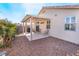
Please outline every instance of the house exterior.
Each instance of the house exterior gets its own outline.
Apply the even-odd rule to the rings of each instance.
[[[75,6],[70,5],[72,6],[57,6],[47,7],[43,7],[39,14],[37,15],[41,17],[49,18],[51,23],[50,22],[50,27],[51,27],[49,31],[49,35],[54,37],[58,38],[71,42],[78,44],[79,44],[79,5],[73,5]]]
[[[63,40],[71,42],[77,44],[79,44],[79,5],[68,5],[66,6],[53,6],[43,7],[40,12],[39,11],[38,17],[48,19],[50,20],[50,25],[49,23],[50,28],[48,32],[49,32],[48,35],[51,36],[62,39]],[[45,26],[47,25],[42,25]],[[43,31],[43,28],[42,29]]]

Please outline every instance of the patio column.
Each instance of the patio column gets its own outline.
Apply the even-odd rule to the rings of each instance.
[[[32,19],[30,17],[30,41],[32,41]]]
[[[25,34],[27,34],[27,22],[25,22]]]
[[[23,23],[23,35],[25,33],[24,22]]]

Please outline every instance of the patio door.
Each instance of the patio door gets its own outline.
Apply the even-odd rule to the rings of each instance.
[[[27,32],[30,33],[30,27],[27,27]]]
[[[36,31],[39,32],[40,32],[39,27],[39,25],[36,25]]]

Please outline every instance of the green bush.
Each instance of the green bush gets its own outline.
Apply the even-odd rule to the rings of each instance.
[[[6,19],[0,19],[0,37],[1,35],[4,39],[4,44],[5,46],[10,45],[12,44],[10,43],[12,39],[12,37],[14,37],[16,33],[16,24],[12,23]],[[1,45],[0,47],[2,47]]]
[[[0,44],[0,48],[4,48],[5,46]]]

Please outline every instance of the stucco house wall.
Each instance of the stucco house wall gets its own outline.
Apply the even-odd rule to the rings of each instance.
[[[42,12],[37,16],[49,18],[51,23],[50,24],[51,27],[49,33],[50,36],[56,37],[64,40],[78,44],[79,44],[79,8],[73,9],[75,8],[54,8],[50,9],[46,9],[44,11],[46,12],[42,13]],[[67,16],[75,16],[76,18],[76,31],[65,30],[65,17]]]

